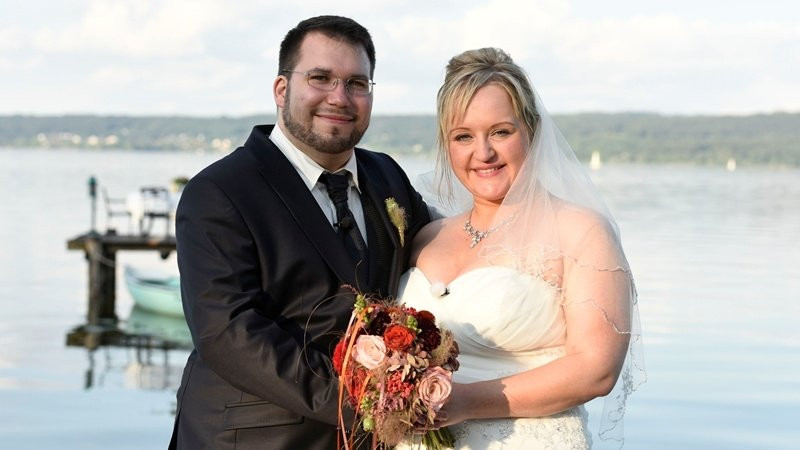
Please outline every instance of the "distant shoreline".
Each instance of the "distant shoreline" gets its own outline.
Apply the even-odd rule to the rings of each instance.
[[[588,162],[593,154],[603,163],[664,163],[724,165],[732,161],[739,165],[780,166],[800,167],[800,113],[780,113],[739,116],[684,116],[649,113],[581,113],[557,115],[553,118],[580,159]],[[227,152],[242,144],[255,124],[274,123],[275,116],[263,114],[237,117],[78,115],[48,116],[22,115],[0,115],[0,148],[71,148],[101,150],[107,149]],[[431,155],[435,152],[434,143],[436,121],[434,115],[373,115],[369,130],[359,146],[392,154]]]

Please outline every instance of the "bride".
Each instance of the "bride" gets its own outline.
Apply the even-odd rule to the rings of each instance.
[[[635,289],[615,223],[583,168],[547,114],[522,69],[501,49],[488,48],[466,51],[450,60],[438,95],[439,159],[437,166],[438,191],[452,203],[458,203],[458,190],[468,199],[460,214],[431,223],[415,237],[410,269],[401,280],[400,301],[413,308],[431,310],[441,325],[452,331],[460,347],[460,368],[454,375],[453,391],[438,420],[454,432],[457,449],[588,448],[593,444],[584,403],[596,397],[606,396],[598,433],[601,439],[622,440],[622,418],[628,394],[638,386],[644,373],[641,359]],[[405,447],[418,448],[418,443],[408,442]]]

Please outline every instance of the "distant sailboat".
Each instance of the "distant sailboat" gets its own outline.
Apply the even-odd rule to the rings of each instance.
[[[597,170],[601,168],[602,164],[599,151],[594,150],[592,153],[590,161],[590,168],[593,170]]]
[[[737,164],[735,159],[733,158],[729,158],[726,164],[726,169],[730,172],[732,172],[736,170],[736,168]]]

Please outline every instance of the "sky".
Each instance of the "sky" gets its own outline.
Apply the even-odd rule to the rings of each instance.
[[[258,0],[0,0],[0,114],[85,114],[238,116],[276,111],[271,90],[276,71],[279,44],[285,33],[302,19],[321,14],[338,14],[353,18],[370,30],[377,50],[373,114],[435,113],[435,97],[449,58],[467,49],[491,46],[505,49],[528,73],[549,111],[557,113],[642,111],[669,114],[744,114],[800,111],[800,3],[795,0],[666,0],[559,0],[409,1],[387,0],[288,1]]]

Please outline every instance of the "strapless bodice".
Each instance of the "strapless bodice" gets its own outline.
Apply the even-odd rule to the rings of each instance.
[[[491,266],[471,270],[451,281],[447,287],[448,293],[440,296],[432,292],[432,283],[420,269],[412,268],[403,275],[399,300],[412,308],[428,310],[435,315],[440,326],[452,331],[459,346],[461,368],[455,374],[455,381],[468,382],[492,379],[537,367],[563,355],[566,328],[557,288],[539,278],[502,266]]]

